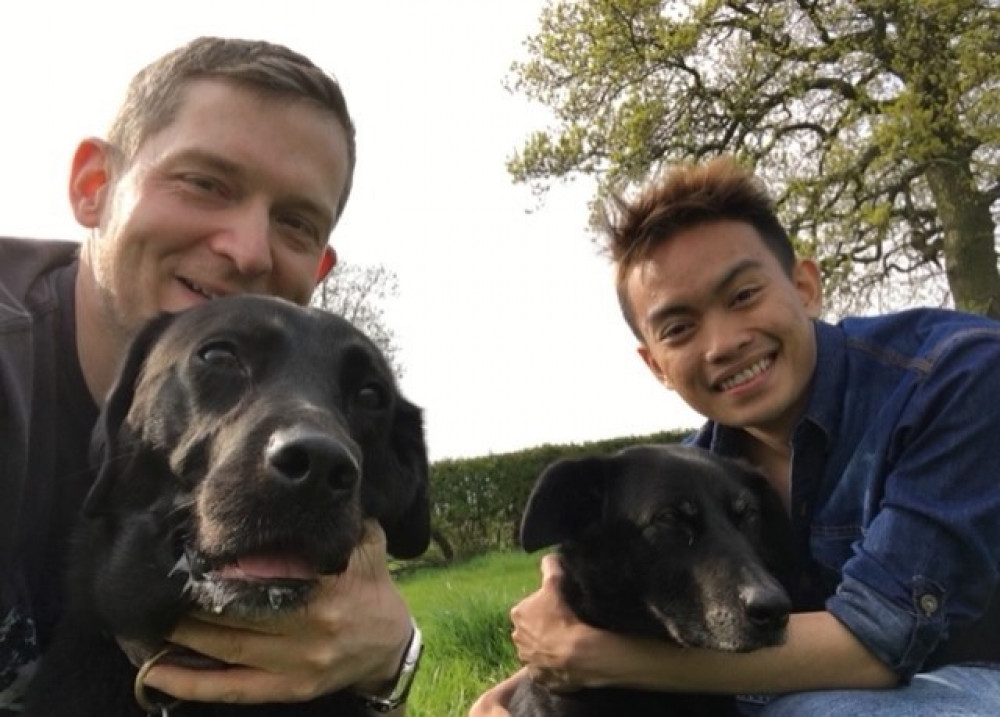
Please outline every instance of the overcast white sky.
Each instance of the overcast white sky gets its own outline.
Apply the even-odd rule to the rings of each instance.
[[[552,190],[540,210],[527,188],[512,184],[503,163],[531,129],[545,125],[547,112],[504,90],[501,83],[512,61],[523,56],[522,41],[534,30],[542,0],[270,0],[177,0],[155,3],[96,0],[80,3],[37,0],[0,3],[0,121],[3,161],[0,170],[0,235],[80,239],[82,233],[69,212],[65,189],[69,162],[79,138],[101,134],[131,75],[147,62],[199,34],[252,37],[288,44],[338,76],[358,128],[358,166],[353,194],[333,240],[343,261],[386,264],[398,274],[401,296],[388,307],[389,321],[399,337],[405,394],[424,408],[431,459],[504,452],[546,443],[578,442],[697,426],[700,419],[654,380],[634,353],[634,341],[619,316],[606,259],[598,256],[586,228],[589,186],[585,181]]]

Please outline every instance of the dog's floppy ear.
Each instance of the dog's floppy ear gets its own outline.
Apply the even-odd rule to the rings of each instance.
[[[606,491],[608,459],[600,455],[560,460],[547,467],[539,477],[528,499],[520,529],[520,541],[523,549],[529,552],[565,541],[578,535],[588,526],[601,519]]]
[[[90,464],[99,472],[84,502],[83,511],[85,516],[92,517],[101,513],[115,481],[115,456],[114,447],[117,443],[120,430],[133,401],[136,383],[139,377],[151,347],[174,318],[173,314],[161,314],[147,323],[131,341],[124,360],[119,368],[115,382],[107,397],[97,424],[91,436],[90,453]]]
[[[392,446],[394,459],[405,476],[405,484],[412,489],[412,500],[395,519],[385,519],[381,521],[386,534],[388,552],[396,558],[407,559],[419,556],[427,549],[430,541],[430,511],[428,489],[428,476],[429,470],[421,410],[404,399],[400,399],[393,427]]]

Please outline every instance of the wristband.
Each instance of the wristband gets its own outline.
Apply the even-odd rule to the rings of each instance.
[[[387,696],[359,695],[368,708],[381,713],[387,713],[396,709],[405,703],[418,668],[423,647],[421,631],[411,617],[412,630],[410,639],[394,681],[392,687]]]

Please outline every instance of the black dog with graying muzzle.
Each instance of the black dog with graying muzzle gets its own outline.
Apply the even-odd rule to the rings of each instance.
[[[165,314],[149,323],[133,342],[94,433],[95,478],[71,552],[67,609],[26,696],[26,717],[137,717],[146,713],[132,696],[137,667],[163,647],[165,635],[182,615],[194,608],[252,618],[266,612],[298,609],[306,603],[320,576],[341,573],[362,537],[364,518],[376,518],[385,530],[389,553],[399,558],[417,557],[429,545],[428,465],[420,410],[400,394],[388,365],[376,345],[343,318],[269,297],[234,295],[176,314]],[[173,717],[284,716],[363,716],[366,710],[357,697],[343,691],[299,704],[239,705],[181,703],[168,708]],[[163,659],[198,665],[198,656],[178,650]],[[152,714],[168,713],[156,702]]]
[[[777,576],[787,577],[794,569],[791,528],[783,507],[763,476],[741,462],[728,460],[694,447],[673,445],[631,447],[611,456],[595,456],[559,461],[543,471],[530,495],[521,526],[521,544],[528,552],[557,544],[564,575],[560,586],[564,601],[581,621],[608,631],[662,639],[682,647],[744,652],[783,643],[791,603]],[[717,717],[736,714],[733,697],[607,688],[555,693],[527,679],[519,685],[510,705],[511,717],[587,717],[628,716]]]

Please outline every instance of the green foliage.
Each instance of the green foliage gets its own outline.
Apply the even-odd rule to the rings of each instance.
[[[1000,14],[996,0],[845,0],[807,3],[791,0],[550,0],[541,13],[538,32],[526,41],[527,58],[512,65],[512,88],[553,109],[559,126],[536,134],[507,163],[512,176],[541,190],[552,180],[582,172],[597,177],[601,194],[634,184],[661,166],[726,153],[738,155],[769,183],[784,221],[806,252],[820,259],[836,296],[850,309],[893,279],[915,286],[942,285],[945,272],[955,303],[1000,315],[1000,273],[997,268],[995,211],[1000,192]],[[902,298],[912,302],[914,293],[902,287]]]
[[[652,435],[619,438],[581,444],[545,445],[521,451],[466,459],[452,459],[437,461],[431,467],[431,491],[433,502],[433,524],[459,556],[468,556],[488,551],[509,549],[518,545],[517,536],[521,515],[534,482],[547,465],[561,458],[592,453],[610,453],[638,443],[662,443],[679,441],[688,432],[663,432]]]
[[[539,582],[538,557],[517,553],[500,553],[485,556],[444,568],[424,568],[399,580],[400,589],[423,632],[426,645],[419,676],[414,684],[407,710],[409,717],[464,717],[477,696],[515,671],[518,663],[510,637],[509,609],[519,600],[537,587]]]

